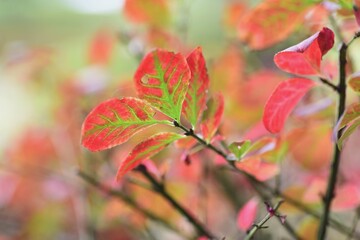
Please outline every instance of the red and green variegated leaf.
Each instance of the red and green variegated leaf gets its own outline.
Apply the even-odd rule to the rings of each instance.
[[[165,114],[177,121],[181,120],[180,119],[182,105],[188,88],[191,73],[185,58],[179,53],[177,54],[158,49],[151,52],[145,56],[135,74],[135,84],[139,97],[149,102],[153,106]]]
[[[324,27],[321,31],[316,33],[307,39],[296,45],[282,51],[278,53],[274,56],[274,61],[277,66],[282,70],[291,73],[295,74],[310,75],[320,75],[320,66],[322,57],[331,49],[334,44],[334,33],[328,28]]]
[[[97,151],[107,149],[120,144],[126,141],[136,133],[146,127],[159,123],[171,123],[168,121],[157,120],[153,118],[155,111],[151,108],[149,104],[142,100],[135,98],[127,97],[120,99],[115,98],[105,101],[92,110],[86,118],[82,126],[82,145],[92,151]]]
[[[279,84],[268,100],[265,106],[263,117],[263,122],[265,127],[269,132],[273,133],[277,133],[281,131],[284,125],[286,120],[293,109],[296,105],[301,99],[316,83],[308,79],[302,78],[292,78]]]
[[[238,26],[238,30],[240,39],[246,42],[253,49],[264,49],[285,39],[301,24],[308,8],[312,5],[310,1],[298,0],[265,0],[260,3],[254,8],[243,15]]]
[[[348,82],[349,86],[358,94],[360,94],[360,72],[356,72],[358,73],[354,73],[351,77],[351,78]]]
[[[206,111],[204,112],[203,119],[200,125],[201,131],[205,140],[209,142],[211,139],[215,134],[221,122],[221,120],[224,110],[224,100],[223,95],[219,94],[214,95],[208,102]]]
[[[344,127],[350,123],[352,121],[359,117],[360,117],[360,103],[354,103],[347,107],[347,108],[342,118],[339,126],[338,129],[340,129]]]
[[[140,164],[144,160],[151,157],[156,154],[162,150],[171,143],[186,136],[168,132],[166,133],[161,133],[157,134],[142,142],[135,146],[134,148],[127,157],[121,164],[117,173],[117,181],[122,177],[128,172]]]
[[[201,114],[206,106],[206,101],[207,93],[209,85],[209,78],[207,72],[206,64],[200,47],[197,47],[187,58],[187,62],[191,71],[191,77],[189,87],[183,105],[182,112],[192,125],[194,129]]]
[[[360,119],[357,119],[349,126],[344,130],[341,136],[337,142],[338,147],[341,151],[345,140],[353,133],[354,133],[356,129],[360,126]]]

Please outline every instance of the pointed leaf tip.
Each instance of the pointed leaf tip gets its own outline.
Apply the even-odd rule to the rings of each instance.
[[[189,121],[192,125],[194,129],[202,113],[206,107],[206,103],[207,93],[209,85],[209,79],[207,71],[206,64],[202,51],[201,47],[198,47],[192,51],[186,59],[190,69],[191,73],[191,77],[189,87],[183,104],[182,111],[184,115]]]
[[[179,53],[175,54],[175,53],[157,49],[147,54],[140,64],[134,76],[135,84],[139,97],[146,100],[148,102],[154,107],[175,120],[179,121],[180,119],[182,105],[188,88],[191,73],[185,58]]]
[[[147,127],[159,123],[164,123],[165,121],[157,120],[153,118],[155,112],[144,100],[128,97],[126,98],[118,99],[116,98],[108,100],[100,104],[92,110],[86,118],[82,126],[82,130],[81,135],[82,145],[92,151],[98,151],[110,148],[125,142],[134,135],[134,134]]]
[[[283,128],[286,120],[293,109],[296,105],[301,99],[316,83],[308,79],[302,78],[293,78],[286,81],[280,83],[269,98],[265,106],[263,117],[263,122],[265,127],[269,132],[274,133],[279,133]]]
[[[320,66],[322,58],[334,45],[334,35],[333,31],[328,28],[324,27],[321,31],[316,33],[298,44],[288,48],[278,53],[274,57],[274,61],[278,68],[284,71],[295,74],[306,75],[320,75]]]

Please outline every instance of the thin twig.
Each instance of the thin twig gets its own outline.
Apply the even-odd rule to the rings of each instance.
[[[137,166],[137,170],[141,172],[146,179],[153,185],[154,190],[158,193],[168,202],[180,213],[194,226],[200,236],[205,236],[209,238],[210,239],[217,239],[213,233],[209,230],[184,207],[173,198],[166,190],[163,184],[159,182],[148,172],[146,166],[142,165]]]
[[[279,201],[274,207],[272,212],[268,211],[267,215],[258,223],[253,225],[251,229],[249,231],[245,239],[243,240],[251,240],[254,236],[256,232],[260,229],[265,228],[264,225],[268,220],[274,216],[277,210],[283,202],[284,201]]]
[[[78,172],[78,176],[83,179],[83,180],[89,184],[111,196],[119,199],[134,209],[142,214],[146,217],[161,224],[161,225],[174,232],[186,238],[189,238],[183,235],[183,234],[167,221],[163,218],[139,205],[133,198],[128,195],[116,190],[110,188],[100,182],[95,178],[84,172],[80,170]]]
[[[338,86],[332,83],[327,79],[321,77],[319,78],[321,82],[333,89],[334,91],[339,92],[339,90]]]
[[[302,211],[320,220],[321,215],[297,200],[293,199],[274,189],[270,186],[264,182],[259,181],[253,176],[237,168],[236,167],[233,161],[228,161],[234,171],[243,174],[250,182],[252,181],[265,190],[269,192],[274,196],[283,198],[287,202]],[[190,136],[198,140],[202,144],[227,160],[227,154],[220,150],[210,143],[208,143],[197,135],[196,135],[192,129],[188,129],[177,122],[174,122],[174,126],[179,128],[183,130],[187,136]],[[329,225],[336,230],[345,235],[347,235],[351,232],[351,228],[350,228],[335,220],[329,217]],[[360,238],[360,233],[355,233],[354,235]]]

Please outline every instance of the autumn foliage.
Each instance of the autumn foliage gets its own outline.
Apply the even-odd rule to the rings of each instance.
[[[0,206],[6,208],[6,214],[17,217],[14,222],[39,224],[44,219],[53,218],[51,231],[38,233],[30,228],[15,225],[15,232],[2,232],[0,211],[0,239],[55,239],[63,233],[80,238],[82,231],[93,231],[102,239],[343,239],[359,239],[358,225],[360,200],[358,151],[360,118],[360,76],[358,68],[359,7],[357,1],[265,0],[255,4],[250,1],[224,1],[221,8],[215,7],[221,14],[221,43],[212,51],[214,45],[191,39],[192,25],[186,14],[198,15],[197,3],[160,0],[125,0],[121,13],[129,29],[116,31],[102,29],[95,33],[87,48],[86,68],[79,74],[72,74],[52,90],[60,99],[53,111],[53,124],[48,129],[32,127],[5,150],[6,168],[13,172],[0,175],[0,187],[5,189],[0,195]],[[134,63],[128,70],[117,57],[120,52]],[[126,69],[126,74],[110,77],[113,66]],[[35,76],[41,71],[39,67],[29,72]],[[34,66],[30,57],[24,63]],[[34,179],[26,180],[29,173]],[[12,68],[24,69],[16,64]],[[36,195],[25,200],[24,196]]]

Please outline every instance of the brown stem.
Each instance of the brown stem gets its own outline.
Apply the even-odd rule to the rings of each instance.
[[[217,239],[213,233],[212,233],[197,219],[186,209],[171,196],[166,190],[163,184],[157,181],[147,170],[146,166],[142,165],[137,166],[137,170],[141,172],[146,179],[153,185],[154,190],[158,193],[169,203],[191,223],[195,228],[200,236],[205,236],[210,239]]]

